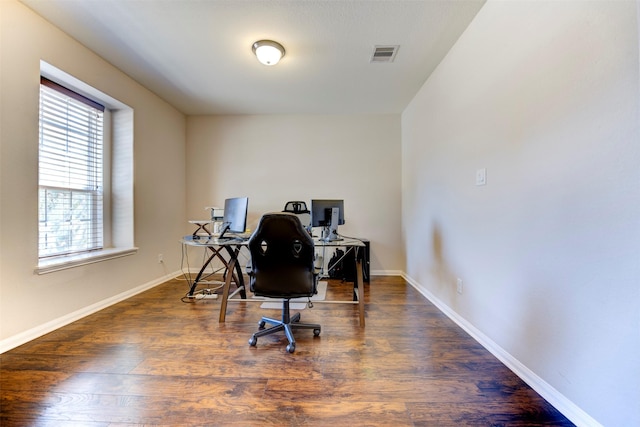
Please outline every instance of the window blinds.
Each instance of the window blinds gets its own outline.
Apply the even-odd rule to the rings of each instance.
[[[56,256],[75,254],[101,249],[103,244],[103,106],[42,77],[40,90],[39,147],[39,258]]]

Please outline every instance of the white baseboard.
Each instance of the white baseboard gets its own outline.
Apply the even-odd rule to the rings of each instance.
[[[147,290],[176,277],[181,272],[177,271],[124,292],[68,314],[0,341],[0,354],[10,350],[73,322],[133,296]]]
[[[404,276],[404,273],[400,270],[371,270],[370,273],[371,276]]]
[[[445,304],[429,291],[403,272],[402,277],[440,310],[506,366],[573,423],[580,427],[602,427],[602,425],[545,381],[489,338],[465,319]]]

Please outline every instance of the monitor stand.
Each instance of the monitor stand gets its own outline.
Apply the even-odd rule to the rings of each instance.
[[[339,237],[338,233],[339,217],[339,208],[335,207],[331,209],[331,223],[328,227],[324,227],[322,233],[322,240],[327,242],[332,241],[338,241],[343,239]]]
[[[229,230],[231,223],[227,222],[224,222],[222,226],[221,230],[219,234],[218,239],[224,239],[225,237],[225,233]]]

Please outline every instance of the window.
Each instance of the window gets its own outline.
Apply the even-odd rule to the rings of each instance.
[[[134,245],[134,185],[133,180],[134,112],[132,108],[41,60],[39,144],[39,230],[37,275],[137,253],[137,249]]]
[[[39,166],[39,258],[82,253],[103,248],[103,151],[104,107],[43,77],[40,88]]]

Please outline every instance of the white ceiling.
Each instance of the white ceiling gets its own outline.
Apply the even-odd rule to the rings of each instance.
[[[483,5],[485,0],[148,0],[21,0],[26,5],[186,114],[369,114],[402,112],[424,82],[450,49]],[[261,39],[273,39],[284,45],[287,54],[278,65],[270,67],[259,64],[251,50],[252,43]],[[369,63],[375,45],[401,45],[393,63]]]

